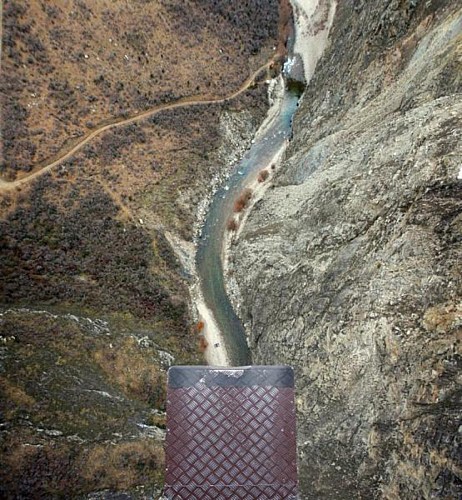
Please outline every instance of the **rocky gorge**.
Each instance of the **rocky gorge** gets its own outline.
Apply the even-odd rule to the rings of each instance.
[[[163,484],[166,371],[171,364],[204,364],[198,319],[188,287],[193,283],[194,244],[212,192],[250,147],[268,109],[267,82],[278,75],[291,25],[289,0],[155,0],[68,1],[14,0],[2,5],[0,200],[1,291],[0,296],[0,498],[158,498]],[[298,443],[302,499],[457,498],[461,495],[461,169],[461,11],[456,1],[444,0],[292,0],[295,17],[309,13],[298,26],[296,45],[309,84],[296,114],[292,137],[276,168],[252,200],[231,240],[225,271],[233,302],[247,329],[254,364],[288,363],[297,371]],[[120,124],[54,167],[54,159],[110,120]],[[166,110],[121,126],[127,118],[182,99],[206,100],[200,105]],[[249,86],[237,97],[235,93],[250,77]]]
[[[376,0],[338,3],[326,50],[318,64],[295,117],[293,137],[268,191],[253,207],[230,250],[228,276],[237,310],[247,327],[254,364],[291,364],[297,373],[299,471],[303,499],[372,499],[459,498],[462,494],[461,432],[462,358],[462,266],[461,94],[462,10],[457,1]]]

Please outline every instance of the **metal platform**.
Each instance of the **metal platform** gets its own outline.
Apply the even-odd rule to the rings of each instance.
[[[179,366],[170,368],[168,375],[166,456],[166,482],[163,495],[168,499],[209,500],[289,500],[297,498],[297,476],[293,369],[285,366],[256,366],[233,368]]]

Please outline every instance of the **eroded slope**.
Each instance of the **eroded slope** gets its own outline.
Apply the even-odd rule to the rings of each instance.
[[[241,313],[250,326],[254,363],[289,363],[296,367],[298,378],[299,446],[303,498],[458,498],[461,494],[460,428],[461,402],[462,238],[461,123],[462,116],[461,83],[462,12],[451,2],[339,2],[330,44],[307,91],[295,122],[294,138],[273,188],[252,212],[233,253],[235,274],[242,294]]]

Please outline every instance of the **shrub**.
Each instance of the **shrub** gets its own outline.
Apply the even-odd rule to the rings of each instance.
[[[258,182],[261,183],[262,183],[268,179],[269,175],[269,174],[268,170],[264,169],[259,172],[258,178]]]
[[[207,341],[203,335],[202,334],[199,338],[199,351],[202,353],[204,353],[208,346],[208,342]]]
[[[231,232],[232,231],[236,231],[238,227],[238,225],[237,221],[233,218],[232,218],[228,221],[227,226],[227,230]]]
[[[246,188],[236,200],[234,204],[234,211],[236,212],[240,212],[245,209],[252,195],[252,191],[248,188]]]
[[[196,327],[198,332],[201,332],[204,328],[205,327],[205,323],[202,321],[200,321],[198,322]]]

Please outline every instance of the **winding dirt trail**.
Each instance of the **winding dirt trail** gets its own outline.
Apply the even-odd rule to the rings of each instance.
[[[80,141],[67,149],[65,148],[49,163],[41,167],[21,178],[13,181],[6,181],[0,178],[0,191],[7,191],[28,183],[34,179],[47,172],[73,155],[93,139],[106,131],[133,123],[150,117],[164,111],[178,108],[221,103],[234,99],[247,90],[255,81],[260,74],[274,64],[276,56],[259,68],[247,78],[239,88],[230,95],[220,98],[194,96],[185,98],[181,98],[172,103],[162,104],[141,113],[139,113],[128,118],[116,119],[104,125],[82,137]]]

